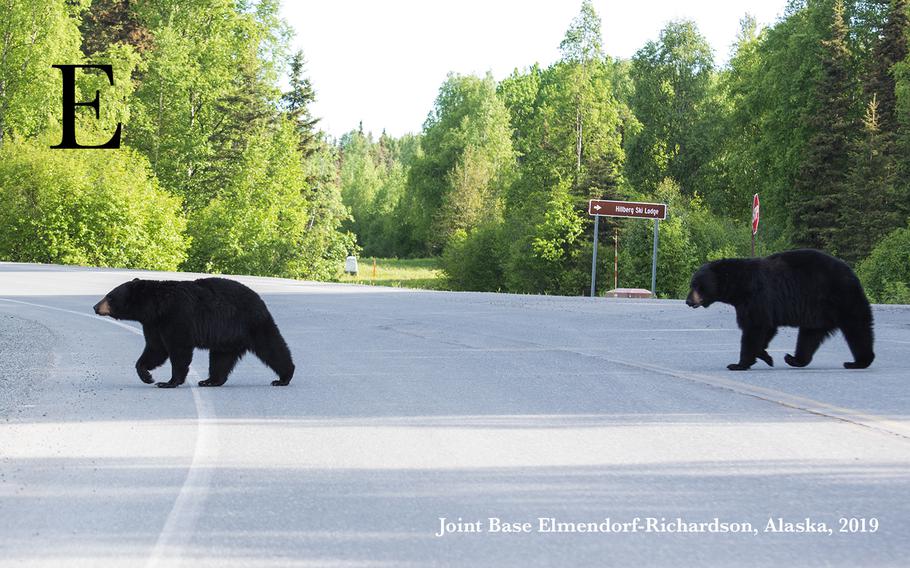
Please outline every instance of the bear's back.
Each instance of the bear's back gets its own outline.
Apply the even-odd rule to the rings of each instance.
[[[767,282],[777,300],[773,309],[780,324],[829,328],[839,319],[839,313],[857,310],[865,312],[869,310],[869,305],[858,277],[846,263],[823,252],[811,249],[798,249],[774,254],[765,258],[763,265]]]

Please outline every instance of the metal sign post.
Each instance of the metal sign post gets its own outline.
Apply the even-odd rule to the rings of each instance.
[[[655,297],[657,296],[656,291],[656,273],[658,249],[659,227],[659,218],[654,218],[653,241],[652,260],[651,283],[651,290]]]
[[[618,229],[614,228],[614,289],[618,288]]]
[[[667,210],[667,204],[662,204],[605,200],[589,200],[588,214],[595,217],[591,286],[591,297],[596,294],[596,266],[599,225],[598,221],[600,216],[645,218],[654,220],[654,235],[653,240],[652,263],[651,293],[656,296],[656,269],[659,232],[659,221],[666,218]],[[618,270],[618,252],[615,248],[614,287],[616,286],[616,274]],[[614,246],[617,247],[615,239]]]
[[[595,216],[594,229],[593,251],[592,260],[591,283],[590,296],[594,297],[596,292],[595,288],[596,278],[596,269],[597,255],[599,231],[599,216]]]

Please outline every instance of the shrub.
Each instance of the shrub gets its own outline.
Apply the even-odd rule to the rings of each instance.
[[[453,234],[444,250],[441,261],[441,266],[447,277],[447,283],[451,288],[459,290],[490,291],[500,291],[503,280],[502,263],[503,251],[500,245],[501,233],[499,224],[485,224],[468,233],[460,229]]]
[[[910,227],[895,230],[882,239],[873,249],[868,257],[859,264],[857,271],[867,294],[874,302],[885,303],[910,303]]]
[[[46,140],[26,141],[7,139],[0,151],[0,258],[13,261],[174,270],[185,260],[188,243],[184,235],[185,221],[180,212],[180,202],[159,187],[146,159],[138,153],[126,147],[116,150],[54,150]]]

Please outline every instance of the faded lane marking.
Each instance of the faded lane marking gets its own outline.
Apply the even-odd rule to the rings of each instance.
[[[192,458],[187,474],[147,561],[146,567],[172,566],[180,563],[182,552],[186,547],[190,540],[200,515],[202,506],[207,497],[213,471],[211,464],[217,456],[218,436],[215,420],[216,415],[211,401],[202,397],[199,388],[190,388],[192,393],[197,416],[197,434]],[[138,335],[143,336],[141,329],[118,321],[72,310],[46,305],[0,297],[1,301],[56,311],[87,318],[120,327]],[[199,380],[199,376],[191,365],[189,375],[194,380]]]

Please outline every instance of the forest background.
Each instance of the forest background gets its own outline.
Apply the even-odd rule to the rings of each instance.
[[[530,61],[501,81],[485,76],[449,74],[420,132],[396,138],[355,128],[336,140],[322,132],[310,108],[315,96],[302,53],[290,51],[291,32],[275,0],[203,0],[140,2],[121,0],[0,0],[0,256],[2,260],[279,276],[315,280],[338,279],[346,255],[437,258],[449,289],[580,295],[589,287],[593,224],[585,209],[591,197],[669,203],[669,217],[661,225],[657,294],[681,298],[693,271],[708,259],[749,255],[752,194],[763,199],[759,255],[801,246],[822,249],[854,265],[874,301],[910,303],[910,0],[793,0],[777,23],[762,29],[745,16],[729,62],[717,67],[711,48],[692,21],[672,21],[628,60],[612,58],[603,51],[600,18],[587,0],[565,33],[559,60],[545,68]],[[104,143],[122,122],[123,146],[118,150],[51,150],[61,140],[60,63],[102,63],[114,66],[115,87],[100,72],[78,72],[78,101],[101,91],[100,119],[86,108],[76,118],[80,144]],[[609,219],[599,224],[602,244],[618,236],[622,287],[650,286],[651,222]],[[600,258],[600,274],[612,274],[612,253]],[[612,278],[600,278],[599,294],[612,287]]]

